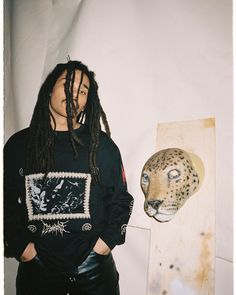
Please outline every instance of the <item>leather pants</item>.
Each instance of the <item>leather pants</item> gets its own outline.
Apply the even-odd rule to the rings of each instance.
[[[119,295],[119,276],[111,252],[107,255],[100,255],[93,251],[92,251],[83,263],[70,273],[54,274],[48,273],[41,261],[37,256],[28,262],[22,262],[19,264],[16,282],[17,295],[93,295]]]

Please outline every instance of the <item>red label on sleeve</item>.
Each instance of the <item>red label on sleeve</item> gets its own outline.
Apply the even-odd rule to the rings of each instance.
[[[125,167],[121,166],[122,172],[122,176],[123,184],[126,185],[126,177],[125,173],[124,168]]]

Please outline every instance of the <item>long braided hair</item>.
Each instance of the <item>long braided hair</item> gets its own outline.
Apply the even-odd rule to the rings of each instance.
[[[78,61],[73,61],[69,60],[66,64],[58,64],[47,77],[41,87],[38,95],[38,99],[34,110],[30,125],[29,138],[27,148],[27,172],[43,172],[45,177],[46,177],[53,164],[52,155],[54,143],[54,137],[56,126],[55,120],[49,108],[50,99],[52,90],[57,80],[62,73],[66,71],[66,78],[64,87],[66,98],[66,104],[67,122],[70,139],[76,157],[77,157],[80,144],[80,140],[73,129],[73,123],[72,119],[74,114],[78,108],[78,102],[73,104],[73,87],[75,76],[75,70],[81,70],[81,77],[77,97],[79,93],[84,73],[88,77],[90,84],[88,92],[88,96],[86,106],[84,111],[78,115],[77,122],[82,115],[85,119],[84,123],[89,125],[90,137],[91,136],[89,154],[89,167],[92,177],[92,179],[96,184],[99,180],[99,171],[96,162],[96,154],[99,143],[99,137],[101,129],[101,119],[107,134],[110,138],[110,131],[105,112],[101,106],[98,94],[98,85],[94,78],[95,74],[87,68],[87,66]],[[54,124],[54,130],[51,126],[51,118]]]

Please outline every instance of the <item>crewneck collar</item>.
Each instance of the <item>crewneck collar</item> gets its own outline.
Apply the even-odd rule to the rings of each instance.
[[[79,127],[75,129],[72,130],[74,131],[76,135],[78,135],[87,131],[88,129],[88,125],[82,124],[81,123],[80,127]],[[59,130],[55,130],[54,133],[57,137],[61,137],[66,136],[70,133],[69,132],[68,130],[62,130],[64,131]]]

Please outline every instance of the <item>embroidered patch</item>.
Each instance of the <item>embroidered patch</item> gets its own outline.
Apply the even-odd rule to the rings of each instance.
[[[91,175],[83,173],[50,172],[44,181],[43,178],[44,174],[35,174],[26,176],[25,180],[26,192],[26,202],[29,220],[44,220],[67,219],[77,219],[90,218],[89,201],[90,193]]]
[[[123,224],[121,227],[121,235],[124,235],[126,231],[127,225],[128,224]]]
[[[92,229],[92,225],[89,223],[85,223],[82,227],[82,231],[90,231]]]
[[[34,225],[29,225],[28,228],[32,233],[33,231],[33,233],[37,231],[37,227]]]
[[[57,223],[51,224],[47,224],[47,223],[42,221],[43,225],[43,229],[41,235],[44,235],[50,233],[55,233],[57,236],[57,233],[61,234],[62,237],[64,233],[70,233],[69,231],[65,230],[66,223],[69,221],[62,222],[58,221]]]

